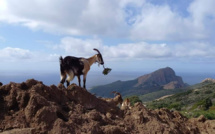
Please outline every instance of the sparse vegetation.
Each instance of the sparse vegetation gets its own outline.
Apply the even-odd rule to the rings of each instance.
[[[198,91],[193,92],[196,94],[197,94],[201,93]]]
[[[149,94],[140,95],[139,97],[143,102],[147,102],[152,101],[156,99],[161,98],[163,96],[174,94],[186,91],[189,89],[185,88],[180,88],[182,89],[178,89],[166,90],[160,90],[156,92],[148,93]]]
[[[204,83],[189,87],[189,90],[185,92],[179,93],[161,100],[153,101],[147,103],[148,108],[154,109],[161,108],[168,108],[168,109],[180,111],[181,113],[188,117],[198,117],[199,115],[203,115],[208,119],[215,119],[215,83]]]
[[[209,94],[214,93],[210,90],[208,90],[204,92],[206,93],[204,94]]]
[[[198,109],[203,110],[207,110],[212,106],[212,102],[211,99],[207,98],[202,100],[201,100],[194,104],[192,108],[192,110]]]
[[[193,118],[192,117],[196,118],[200,116],[200,115],[204,115],[205,118],[211,120],[215,119],[215,111],[213,110],[203,111],[205,110],[201,110],[197,111],[187,112],[182,112],[182,114],[189,118]]]
[[[179,109],[180,111],[183,105],[179,102],[175,102],[173,103],[169,106],[167,107],[170,109],[174,109],[179,111]]]
[[[136,103],[139,102],[143,103],[142,102],[139,98],[138,96],[131,96],[126,98],[130,98],[129,99],[132,106]]]

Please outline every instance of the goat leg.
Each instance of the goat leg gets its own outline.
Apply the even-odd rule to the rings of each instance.
[[[84,85],[83,86],[86,90],[86,75],[84,75],[83,79],[83,83]]]
[[[70,85],[70,82],[67,80],[66,79],[67,87]]]
[[[62,79],[60,82],[60,83],[64,84],[65,80],[66,79]]]
[[[81,85],[80,76],[76,76],[78,77],[79,86],[81,87]]]

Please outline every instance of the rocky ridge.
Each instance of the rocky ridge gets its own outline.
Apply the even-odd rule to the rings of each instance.
[[[135,86],[135,87],[142,86],[150,85],[152,86],[154,85],[159,86],[163,86],[164,89],[172,89],[184,87],[187,85],[185,84],[180,76],[176,76],[176,75],[173,69],[169,67],[165,67],[167,68],[162,68],[153,72],[149,74],[144,75],[138,78],[138,82]]]
[[[120,110],[120,108],[109,103],[93,95],[86,90],[74,84],[73,84],[66,88],[62,85],[54,86],[56,85],[46,86],[41,82],[33,79],[30,79],[25,82],[19,83],[11,83],[6,85],[0,86],[0,133],[4,134],[8,133],[13,134],[24,134],[22,133],[31,134],[41,133],[60,134],[68,133],[75,134],[83,133],[92,134],[133,134],[142,133],[146,134],[157,133],[167,134],[171,133],[178,134],[183,134],[191,133],[189,134],[207,133],[212,134],[215,130],[215,121],[206,120],[202,117],[194,119],[188,119],[176,111],[170,111],[166,109],[152,110],[146,109],[141,103],[137,103],[130,109]]]

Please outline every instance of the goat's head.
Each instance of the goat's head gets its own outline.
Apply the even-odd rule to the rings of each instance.
[[[116,99],[120,105],[121,103],[122,105],[123,100],[120,93],[115,91],[111,92],[114,93],[116,95],[114,99]]]
[[[97,62],[102,65],[104,65],[104,62],[101,54],[99,50],[95,48],[93,50],[97,51],[98,52],[96,62]]]

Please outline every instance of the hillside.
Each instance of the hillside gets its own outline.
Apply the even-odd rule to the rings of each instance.
[[[189,90],[186,91],[181,93],[174,94],[174,95],[158,101],[154,101],[147,103],[147,105],[148,107],[153,109],[160,108],[164,108],[173,109],[181,111],[186,115],[192,117],[196,117],[202,114],[203,114],[208,117],[207,118],[211,119],[215,119],[215,82],[209,81],[202,81],[204,82],[189,87]]]
[[[171,95],[178,93],[184,92],[189,90],[189,88],[178,88],[180,89],[165,90],[165,89],[149,93],[142,95],[140,95],[138,96],[141,101],[143,102],[147,102],[155,100],[160,98],[164,96]]]
[[[183,81],[181,77],[177,76],[176,75],[174,71],[174,70],[169,67],[167,67],[155,71],[149,74],[144,75],[137,78],[133,80],[125,81],[118,81],[105,85],[95,87],[90,90],[90,92],[95,94],[98,96],[107,97],[111,97],[111,92],[114,91],[120,92],[123,96],[137,95],[144,94],[157,91],[164,89],[173,89],[182,88],[187,86]]]
[[[195,133],[207,133],[212,134],[215,130],[215,121],[209,120],[205,120],[203,117],[188,119],[176,111],[172,112],[167,109],[151,110],[144,107],[141,103],[137,103],[130,109],[120,110],[120,108],[97,97],[88,92],[88,91],[73,84],[66,88],[60,84],[58,87],[54,85],[48,86],[45,85],[41,82],[31,79],[25,82],[19,83],[11,83],[6,85],[0,86],[0,133],[5,134],[34,134],[38,133],[53,134],[53,133],[60,134],[70,133],[72,134],[76,133],[89,134],[128,134],[147,133],[145,134],[154,133],[172,133],[176,134]]]
[[[138,95],[139,99],[143,101],[141,102],[147,102],[155,100],[160,98],[164,96],[177,94],[178,93],[189,91],[189,90],[201,88],[206,85],[210,82],[212,82],[207,80],[209,79],[206,79],[201,83],[189,86],[187,86],[183,88],[174,89],[170,90],[165,90],[165,89],[157,91],[142,95]]]

